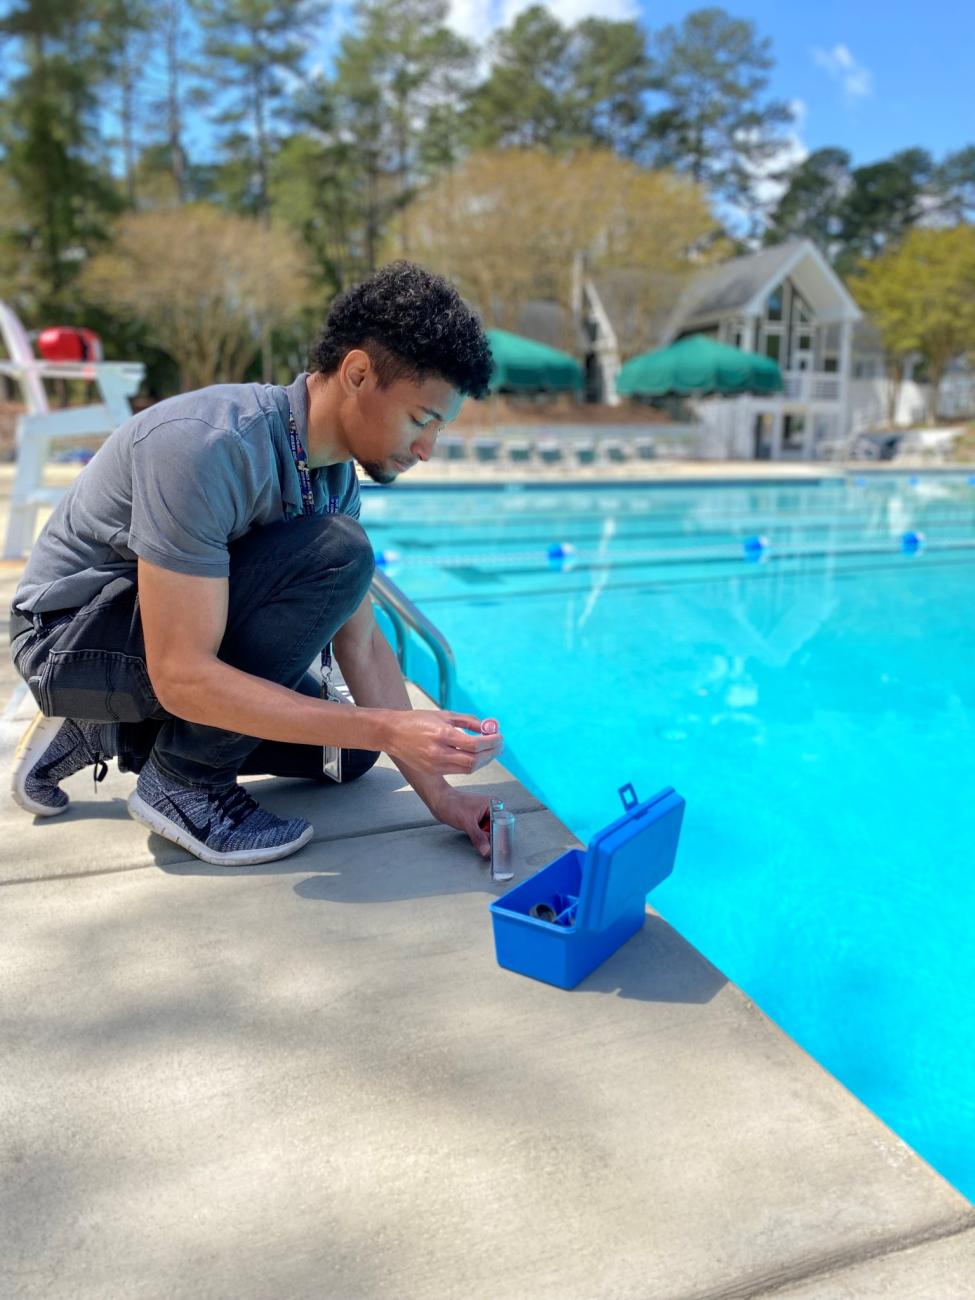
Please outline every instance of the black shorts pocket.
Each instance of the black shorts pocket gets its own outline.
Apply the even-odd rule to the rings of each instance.
[[[45,716],[105,721],[138,722],[157,716],[165,716],[153,691],[145,664],[140,658],[120,652],[101,650],[52,650],[37,680],[36,698]]]

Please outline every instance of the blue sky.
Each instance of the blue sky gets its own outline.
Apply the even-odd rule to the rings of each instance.
[[[760,35],[770,37],[776,65],[771,85],[774,95],[801,106],[796,142],[800,150],[832,145],[846,148],[859,166],[916,144],[939,156],[975,141],[975,4],[970,0],[816,0],[806,4],[790,0],[729,0],[721,6],[734,16],[753,20]],[[638,17],[650,31],[678,22],[698,5],[658,0],[553,0],[548,7],[567,23],[589,13],[612,18]],[[507,21],[531,0],[451,0],[455,24],[467,34],[482,37],[487,29]]]

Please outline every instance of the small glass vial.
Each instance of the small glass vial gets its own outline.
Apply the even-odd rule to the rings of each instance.
[[[490,874],[492,880],[507,881],[513,877],[515,815],[505,809],[504,800],[492,799],[490,814],[490,843],[491,847]]]

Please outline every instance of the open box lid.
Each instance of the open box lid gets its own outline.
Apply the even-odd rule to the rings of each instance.
[[[685,800],[670,786],[643,802],[638,802],[632,785],[626,785],[619,792],[626,810],[623,816],[595,834],[589,844],[583,868],[579,903],[578,924],[595,929],[604,929],[624,912],[635,896],[645,895],[672,872],[685,804]]]

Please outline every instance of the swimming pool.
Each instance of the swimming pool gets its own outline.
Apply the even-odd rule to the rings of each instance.
[[[653,906],[780,1025],[965,1194],[975,1200],[975,582],[975,480],[940,474],[773,484],[395,489],[364,492],[363,518],[376,550],[400,553],[390,575],[445,634],[458,658],[458,706],[499,717],[506,740],[505,764],[583,840],[619,813],[617,787],[632,780],[641,799],[670,784],[688,800],[675,873],[653,896]],[[410,671],[430,688],[436,680],[431,661],[418,654]],[[768,550],[746,554],[744,542],[766,536]],[[904,551],[903,536],[923,532],[921,548]],[[549,559],[550,546],[575,550]]]

